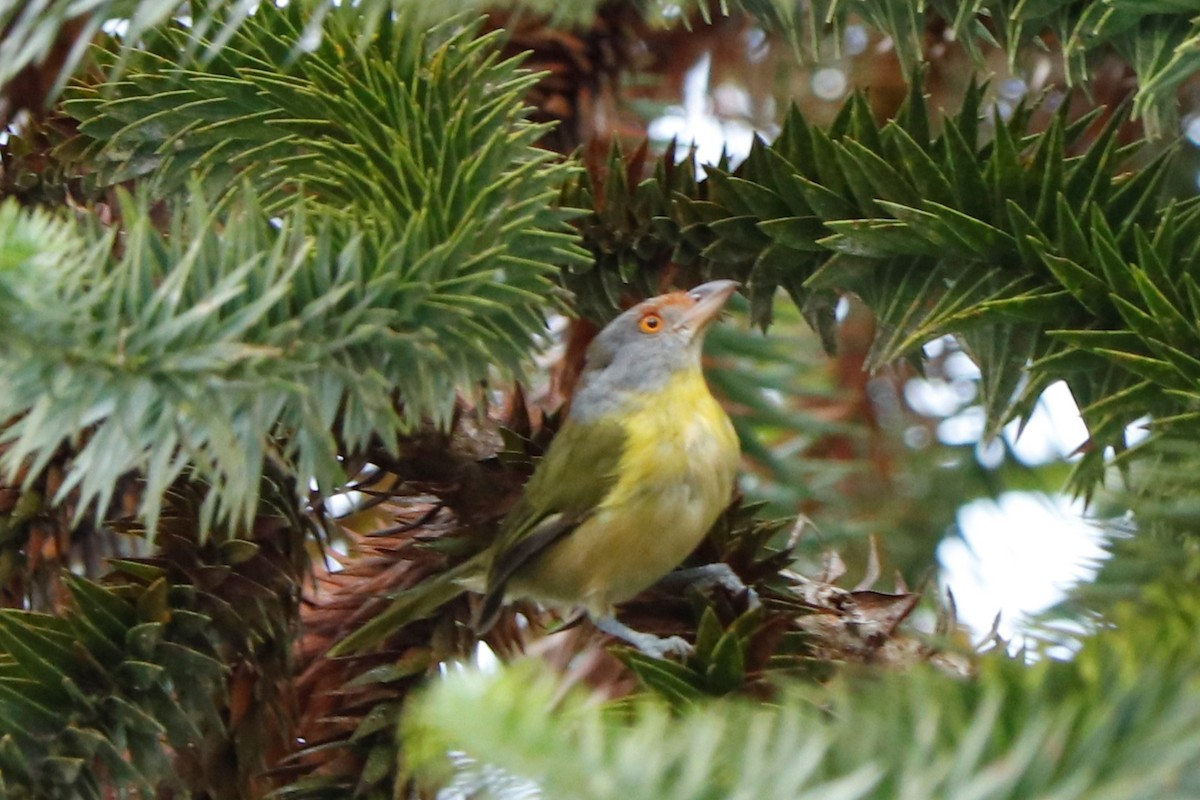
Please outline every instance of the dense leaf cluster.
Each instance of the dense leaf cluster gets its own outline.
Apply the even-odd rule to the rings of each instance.
[[[153,521],[161,494],[186,468],[214,486],[213,508],[244,523],[252,517],[264,460],[281,460],[304,486],[310,476],[326,491],[345,480],[335,456],[377,439],[388,442],[421,420],[448,420],[458,390],[521,364],[540,329],[556,266],[580,259],[564,222],[567,212],[549,206],[570,168],[531,146],[540,129],[522,121],[521,93],[532,79],[511,62],[499,63],[487,39],[473,39],[475,28],[450,25],[422,32],[398,24],[378,33],[373,48],[357,53],[348,21],[332,22],[317,51],[277,72],[302,29],[298,11],[281,10],[246,23],[213,63],[173,66],[153,47],[130,58],[122,83],[79,91],[69,105],[94,143],[87,164],[119,163],[97,179],[106,183],[140,175],[154,197],[169,198],[176,211],[166,236],[151,226],[146,201],[123,208],[130,224],[115,253],[111,236],[64,233],[40,216],[6,211],[6,291],[2,297],[9,380],[0,392],[0,415],[22,417],[4,433],[9,468],[32,456],[40,467],[64,443],[81,443],[64,495],[78,485],[103,514],[115,479],[134,469],[148,476],[143,512]],[[184,46],[169,29],[157,43],[159,50]],[[52,248],[46,253],[19,244],[35,238]]]
[[[1124,0],[1020,2],[1013,0],[934,0],[923,5],[893,0],[825,0],[799,5],[783,0],[733,0],[720,5],[721,14],[737,10],[754,14],[768,30],[786,33],[800,54],[815,58],[827,49],[851,20],[861,20],[892,37],[903,66],[910,71],[923,61],[927,27],[936,22],[977,57],[989,47],[1003,47],[1015,61],[1022,47],[1051,37],[1062,46],[1061,56],[1068,78],[1076,84],[1087,81],[1089,62],[1105,52],[1116,51],[1134,67],[1139,83],[1134,110],[1158,131],[1177,118],[1173,101],[1176,90],[1197,68],[1200,19],[1191,0]],[[53,75],[51,97],[64,87],[82,55],[82,49],[58,40],[64,29],[83,21],[83,31],[69,31],[79,41],[88,41],[105,19],[124,18],[129,22],[127,42],[137,42],[179,7],[168,0],[100,0],[83,17],[69,0],[39,0],[0,9],[0,22],[8,33],[0,50],[0,86],[22,70],[43,61],[58,47],[70,51]],[[252,17],[248,4],[230,9],[219,3],[188,3],[193,23],[183,42],[185,53],[212,56]],[[412,0],[365,0],[358,4],[357,46],[364,45],[393,10],[402,10],[423,25],[440,21],[440,15],[426,4]],[[520,12],[546,15],[557,22],[585,20],[595,12],[597,2],[563,4],[544,0],[521,0],[509,3]],[[664,22],[695,9],[708,21],[714,12],[707,3],[651,1],[638,3],[646,17]],[[304,0],[290,5],[303,10],[310,20],[303,28],[304,40],[317,36],[329,7],[323,0]],[[494,4],[475,0],[457,9],[483,11]],[[136,51],[122,48],[124,57]]]
[[[531,673],[530,664],[497,676],[461,675],[438,686],[406,723],[410,755],[433,774],[446,769],[446,751],[464,750],[483,763],[503,766],[509,774],[477,773],[469,784],[484,797],[507,797],[513,775],[535,780],[548,797],[600,798],[645,797],[690,799],[735,797],[864,799],[1085,797],[1094,798],[1187,798],[1200,791],[1200,706],[1196,704],[1197,610],[1194,602],[1162,597],[1117,616],[1123,625],[1089,640],[1071,662],[1046,661],[1031,667],[998,652],[981,660],[979,676],[969,682],[924,670],[886,677],[843,678],[821,691],[799,687],[768,706],[729,700],[695,705],[675,716],[658,701],[644,699],[615,708],[590,704],[578,694],[565,697],[553,675]],[[1157,625],[1146,626],[1141,614],[1151,614]]]
[[[226,668],[203,636],[208,623],[200,614],[168,607],[168,584],[163,578],[125,598],[83,578],[70,578],[69,585],[76,604],[74,613],[60,616],[3,611],[0,620],[0,793],[11,798],[101,798],[107,796],[105,780],[150,793],[179,769],[162,745],[198,757],[213,733],[223,729],[217,706],[225,691]]]
[[[1067,78],[1073,84],[1086,84],[1092,64],[1106,53],[1115,52],[1131,65],[1139,79],[1133,107],[1154,136],[1168,132],[1178,120],[1175,93],[1200,65],[1200,19],[1191,0],[1165,0],[1147,3],[1142,0],[1048,0],[1039,3],[1020,0],[931,0],[922,4],[891,0],[820,0],[799,6],[774,0],[752,0],[740,4],[763,19],[769,29],[788,31],[798,50],[815,58],[828,49],[848,24],[864,22],[891,37],[902,65],[909,73],[923,63],[931,21],[942,29],[944,38],[961,43],[977,60],[990,48],[1001,47],[1015,64],[1027,45],[1050,51],[1047,41],[1055,43]],[[830,40],[822,37],[828,24],[832,29]]]

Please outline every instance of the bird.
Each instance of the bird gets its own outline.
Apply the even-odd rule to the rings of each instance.
[[[697,547],[732,498],[740,457],[738,438],[731,421],[709,389],[700,364],[705,335],[739,285],[732,280],[713,280],[686,291],[675,291],[644,300],[615,317],[592,339],[563,423],[492,543],[476,556],[396,598],[392,606],[337,645],[335,654],[351,651],[402,621],[425,617],[468,587],[484,594],[471,624],[480,636],[492,627],[506,602],[528,598],[550,607],[583,611],[598,628],[658,657],[687,652],[688,644],[678,637],[663,638],[632,630],[616,620],[612,610],[669,575]],[[725,565],[714,565],[703,579],[738,588],[741,584]]]

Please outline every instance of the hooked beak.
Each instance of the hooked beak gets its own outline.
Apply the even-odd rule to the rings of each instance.
[[[715,280],[699,285],[687,292],[688,296],[697,301],[695,305],[687,311],[680,321],[682,326],[692,331],[693,339],[699,334],[712,322],[719,317],[725,306],[740,284],[731,280]]]

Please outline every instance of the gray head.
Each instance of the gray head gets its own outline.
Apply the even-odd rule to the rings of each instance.
[[[681,369],[699,368],[704,333],[721,312],[739,284],[729,280],[717,280],[702,284],[689,291],[669,293],[648,299],[629,309],[613,320],[597,335],[588,348],[585,365],[572,405],[571,415],[575,418],[600,416],[618,407],[625,393],[654,391],[662,386]]]

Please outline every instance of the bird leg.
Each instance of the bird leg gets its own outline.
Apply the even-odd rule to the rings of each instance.
[[[693,586],[702,592],[718,585],[735,596],[745,593],[747,597],[747,605],[750,610],[760,607],[761,603],[756,591],[744,583],[728,564],[721,562],[696,567],[677,569],[660,580],[657,585],[660,588],[677,590],[687,586]]]
[[[604,616],[593,619],[594,626],[602,632],[626,642],[645,654],[658,659],[664,659],[669,655],[685,657],[693,653],[694,647],[683,638],[678,636],[660,637],[650,633],[637,631],[620,622],[614,616]]]

